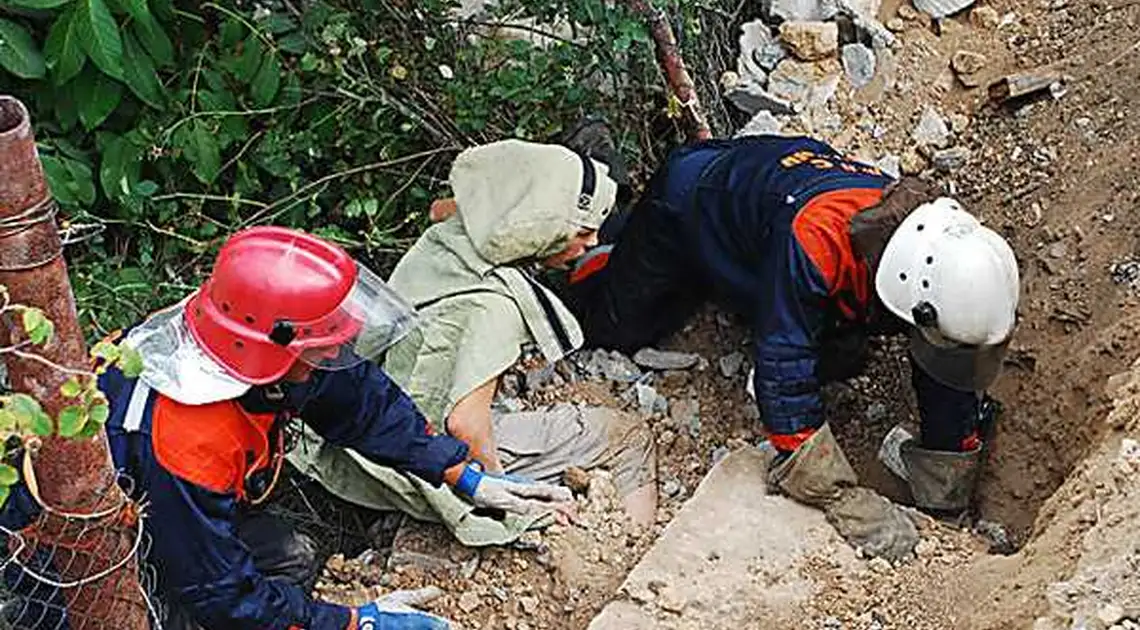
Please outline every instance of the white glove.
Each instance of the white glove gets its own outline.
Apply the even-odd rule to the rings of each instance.
[[[559,508],[558,504],[570,503],[573,499],[571,491],[567,488],[543,483],[527,481],[516,477],[496,475],[484,472],[477,463],[468,463],[455,486],[456,491],[469,499],[478,507],[498,509],[514,514],[527,515],[551,511]]]
[[[404,590],[391,592],[370,603],[356,609],[357,620],[356,629],[361,630],[449,630],[453,627],[450,620],[414,609],[412,606],[421,606],[441,596],[443,591],[435,586],[414,590]]]

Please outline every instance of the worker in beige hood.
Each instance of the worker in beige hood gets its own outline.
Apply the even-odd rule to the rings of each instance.
[[[465,150],[455,159],[449,178],[455,198],[434,203],[431,216],[439,222],[429,228],[399,262],[388,282],[419,311],[420,326],[386,352],[384,370],[408,393],[436,429],[463,440],[489,473],[502,473],[557,483],[568,466],[610,469],[629,515],[636,521],[651,525],[656,513],[655,443],[646,426],[638,419],[613,409],[560,404],[540,411],[503,413],[492,410],[501,375],[519,360],[525,348],[534,347],[552,364],[581,346],[583,338],[579,324],[560,299],[533,279],[536,269],[566,267],[596,242],[596,231],[613,207],[618,190],[605,165],[561,146],[506,140]],[[464,525],[448,514],[450,506],[432,506],[462,541]],[[404,496],[396,503],[406,509]]]

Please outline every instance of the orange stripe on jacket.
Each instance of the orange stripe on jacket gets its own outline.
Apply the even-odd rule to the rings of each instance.
[[[797,213],[792,226],[796,239],[822,276],[828,289],[829,296],[853,296],[858,304],[850,304],[841,299],[839,305],[847,318],[852,319],[859,317],[859,311],[869,303],[871,295],[871,286],[868,267],[865,261],[856,259],[850,240],[850,222],[856,214],[880,203],[884,190],[876,188],[866,189],[845,189],[821,194],[812,199]]]
[[[245,478],[249,472],[267,466],[270,460],[268,434],[274,421],[274,414],[250,414],[233,400],[201,405],[185,405],[160,394],[156,399],[152,422],[152,441],[156,459],[167,470],[179,478],[217,493],[236,494],[239,500],[245,499]]]

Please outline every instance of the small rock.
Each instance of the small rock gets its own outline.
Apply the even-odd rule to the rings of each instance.
[[[684,595],[677,590],[671,587],[666,587],[659,592],[659,598],[658,602],[661,608],[665,611],[681,615],[688,603]]]
[[[717,447],[713,452],[711,456],[711,460],[710,465],[714,466],[725,457],[729,455],[731,451],[728,447],[723,445]]]
[[[527,391],[533,391],[540,388],[545,385],[554,381],[556,375],[554,365],[546,362],[542,367],[526,371],[525,377],[525,382]]]
[[[951,172],[965,166],[971,155],[971,151],[964,147],[954,147],[952,148],[939,150],[933,153],[931,160],[931,164],[938,170],[945,173]]]
[[[825,630],[842,630],[843,626],[842,621],[838,618],[833,616],[825,618],[822,623],[822,628]]]
[[[946,148],[950,141],[950,131],[942,117],[933,106],[927,105],[924,109],[919,122],[912,133],[912,137],[920,147]]]
[[[1048,254],[1054,258],[1063,258],[1068,254],[1066,244],[1062,242],[1055,242],[1048,249]]]
[[[769,14],[773,17],[783,21],[800,20],[826,20],[836,16],[837,8],[834,2],[819,0],[772,0],[769,9]]]
[[[587,494],[591,483],[591,477],[589,473],[580,467],[574,466],[570,466],[563,472],[563,482],[570,490],[576,494],[583,495]]]
[[[524,613],[532,617],[538,610],[539,601],[537,597],[527,596],[519,597],[519,603]]]
[[[907,29],[907,23],[903,19],[896,17],[888,19],[885,25],[887,29],[895,33],[901,33]]]
[[[780,135],[782,131],[782,124],[771,111],[765,110],[759,110],[747,124],[734,134],[734,137],[738,137],[769,135]]]
[[[790,114],[794,111],[790,102],[766,90],[758,84],[750,81],[742,81],[727,91],[725,95],[736,107],[747,114],[754,115],[763,111],[768,111],[774,114]],[[774,78],[770,77],[768,82],[772,83]]]
[[[888,154],[880,158],[875,164],[880,170],[895,179],[900,178],[902,172],[901,159],[897,154]]]
[[[674,497],[681,493],[682,487],[680,482],[677,479],[673,478],[667,480],[662,484],[661,491],[666,497]]]
[[[989,6],[975,7],[971,12],[970,19],[975,26],[980,28],[991,29],[997,28],[1000,22],[1000,15],[995,8]]]
[[[943,18],[959,12],[969,7],[975,3],[975,0],[914,0],[915,8],[929,15],[934,18]]]
[[[746,356],[739,352],[734,352],[721,357],[718,361],[718,366],[721,373],[725,378],[731,378],[737,374],[742,366]]]
[[[742,24],[739,44],[738,69],[746,71],[755,82],[762,84],[766,79],[767,74],[786,54],[778,39],[773,36],[770,27],[760,19]]]
[[[876,60],[874,52],[868,47],[858,43],[844,45],[841,53],[843,65],[849,81],[857,88],[861,88],[871,83],[874,77]]]
[[[901,158],[901,169],[903,174],[908,175],[919,175],[926,167],[926,160],[918,152],[912,149],[907,151]]]
[[[836,59],[828,59],[813,63],[788,58],[782,61],[769,76],[768,92],[784,102],[796,103],[806,101],[810,97],[818,99],[826,97],[828,92],[833,92],[843,68]]]
[[[987,62],[986,56],[982,54],[970,51],[962,50],[958,50],[953,55],[951,61],[951,66],[954,71],[960,75],[972,75],[977,73],[983,69]]]
[[[892,572],[893,568],[888,560],[881,557],[876,557],[868,560],[868,567],[872,572],[880,574],[886,574]]]
[[[964,114],[956,113],[951,115],[947,118],[951,129],[955,134],[962,134],[968,129],[970,122],[970,118]]]
[[[667,351],[647,347],[639,350],[633,357],[634,362],[642,367],[657,370],[677,370],[688,369],[696,365],[699,360],[699,355],[690,353]]]
[[[592,374],[601,376],[608,380],[622,382],[634,382],[641,376],[641,372],[633,361],[618,351],[597,350],[592,356],[588,368]]]
[[[780,38],[788,47],[794,56],[805,61],[818,61],[832,56],[838,51],[838,25],[834,22],[802,21],[788,21],[780,25]]]
[[[678,428],[686,430],[692,438],[699,438],[700,428],[699,402],[695,399],[682,399],[676,401],[671,404],[671,417]]]
[[[466,591],[459,596],[458,604],[459,608],[465,613],[470,613],[477,609],[481,604],[481,598],[475,593],[471,591]]]
[[[653,387],[642,383],[635,383],[635,389],[639,412],[644,415],[650,415],[655,412],[659,395]]]
[[[897,8],[897,14],[899,18],[910,21],[918,20],[921,16],[919,12],[910,4],[908,2],[904,2]]]

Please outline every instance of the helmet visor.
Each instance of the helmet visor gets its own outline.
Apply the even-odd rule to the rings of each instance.
[[[970,345],[958,343],[944,337],[934,327],[917,327],[912,331],[910,349],[915,362],[930,376],[944,385],[961,391],[974,392],[985,390],[998,378],[1012,335],[1002,342],[994,345]]]
[[[357,263],[357,280],[347,297],[335,311],[314,322],[278,322],[271,336],[276,342],[291,338],[286,347],[302,361],[315,368],[333,370],[352,368],[367,360],[378,360],[386,349],[406,335],[417,323],[417,316],[412,306],[366,267]]]

